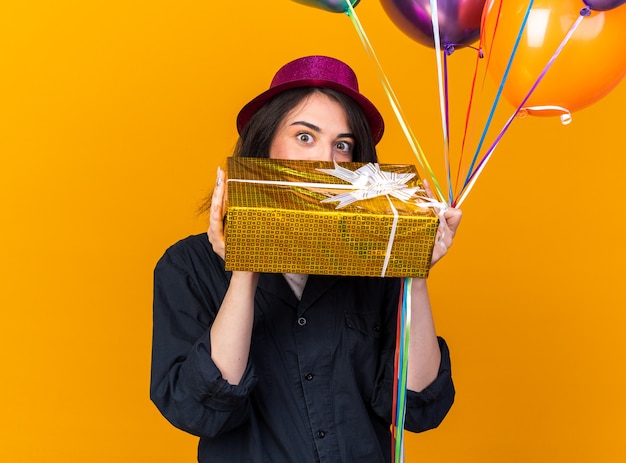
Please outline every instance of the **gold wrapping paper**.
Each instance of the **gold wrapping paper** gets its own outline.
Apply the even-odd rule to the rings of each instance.
[[[233,157],[228,159],[228,194],[225,232],[226,240],[226,269],[273,273],[288,273],[365,276],[382,276],[390,238],[393,242],[384,277],[427,277],[439,218],[432,209],[417,206],[414,200],[404,202],[392,197],[391,201],[399,214],[394,237],[391,236],[394,215],[387,195],[358,201],[337,210],[335,202],[324,203],[320,201],[346,191],[327,188],[291,186],[257,183],[244,183],[237,180],[303,182],[321,184],[351,184],[317,169],[334,169],[332,162],[279,160]],[[416,173],[415,166],[405,165],[381,164],[380,169],[387,172]],[[340,163],[341,166],[353,171],[364,165],[363,163]],[[416,176],[407,183],[408,188],[421,185],[421,180]]]

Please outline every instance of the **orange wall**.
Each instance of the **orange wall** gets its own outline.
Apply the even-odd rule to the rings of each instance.
[[[205,220],[194,212],[213,182],[216,168],[231,151],[236,137],[233,120],[240,106],[265,87],[278,66],[300,55],[318,53],[344,58],[359,72],[363,91],[379,104],[389,126],[380,148],[382,161],[415,163],[367,56],[348,18],[288,1],[89,1],[4,2],[0,9],[0,195],[1,242],[0,461],[13,462],[194,462],[196,440],[169,426],[148,400],[151,329],[151,282],[153,266],[168,244],[205,228]],[[626,253],[621,185],[626,168],[623,122],[626,88],[623,84],[597,104],[574,115],[574,123],[563,127],[554,119],[527,118],[514,123],[464,206],[464,221],[451,255],[432,272],[431,284],[438,328],[451,345],[459,399],[439,430],[407,438],[407,460],[480,463],[575,462],[622,462],[626,456],[624,388],[626,300],[622,279]],[[376,0],[363,0],[356,10],[413,127],[431,162],[441,169],[442,157],[434,51],[406,39],[384,14]],[[451,56],[452,107],[456,117],[462,117],[475,60],[472,51],[462,49]],[[503,105],[498,120],[508,117],[513,108]],[[452,137],[460,137],[460,128],[453,126]]]

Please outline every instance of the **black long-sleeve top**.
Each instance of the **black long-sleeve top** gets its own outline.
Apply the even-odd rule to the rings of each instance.
[[[186,238],[167,250],[155,268],[151,398],[162,413],[174,426],[200,437],[198,456],[200,462],[386,462],[390,460],[393,369],[397,311],[400,283],[398,279],[309,276],[301,300],[296,297],[281,274],[261,274],[255,296],[254,323],[249,362],[240,384],[232,385],[222,378],[219,370],[211,359],[210,328],[229,285],[230,273],[225,271],[222,259],[214,253],[206,234]],[[448,349],[443,339],[439,338],[442,357],[438,378],[421,393],[408,391],[405,429],[420,432],[438,426],[452,405],[454,394]]]

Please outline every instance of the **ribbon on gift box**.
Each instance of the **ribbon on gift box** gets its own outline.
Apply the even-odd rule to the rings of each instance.
[[[339,202],[335,209],[340,209],[355,202],[382,196],[386,197],[389,202],[393,215],[393,221],[381,275],[384,278],[388,266],[394,241],[399,215],[390,198],[392,196],[403,202],[409,202],[412,198],[416,197],[415,205],[422,207],[445,208],[445,204],[427,196],[416,196],[419,191],[426,193],[421,187],[408,187],[407,183],[416,175],[412,173],[399,173],[382,171],[378,163],[368,163],[353,171],[343,167],[334,162],[334,169],[326,169],[318,168],[317,170],[328,174],[350,183],[348,184],[285,181],[273,180],[228,179],[228,182],[248,183],[310,188],[350,190],[327,198],[321,201],[322,203]]]

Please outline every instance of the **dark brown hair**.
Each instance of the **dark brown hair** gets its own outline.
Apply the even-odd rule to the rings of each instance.
[[[356,162],[377,162],[377,156],[374,142],[365,116],[356,102],[343,93],[323,87],[302,87],[282,92],[271,99],[253,115],[248,123],[242,130],[233,156],[264,158],[269,158],[269,152],[271,144],[277,129],[284,117],[307,97],[316,92],[321,93],[338,102],[346,113],[350,129],[355,138],[355,143],[352,160]]]
[[[277,129],[285,116],[306,98],[316,92],[321,93],[338,102],[345,111],[350,129],[355,141],[352,155],[352,162],[378,162],[375,144],[367,120],[357,103],[348,96],[340,92],[324,87],[303,87],[285,91],[273,97],[254,114],[241,132],[233,156],[260,158],[269,158],[271,144]],[[200,207],[200,214],[210,210],[212,196],[208,196]]]

